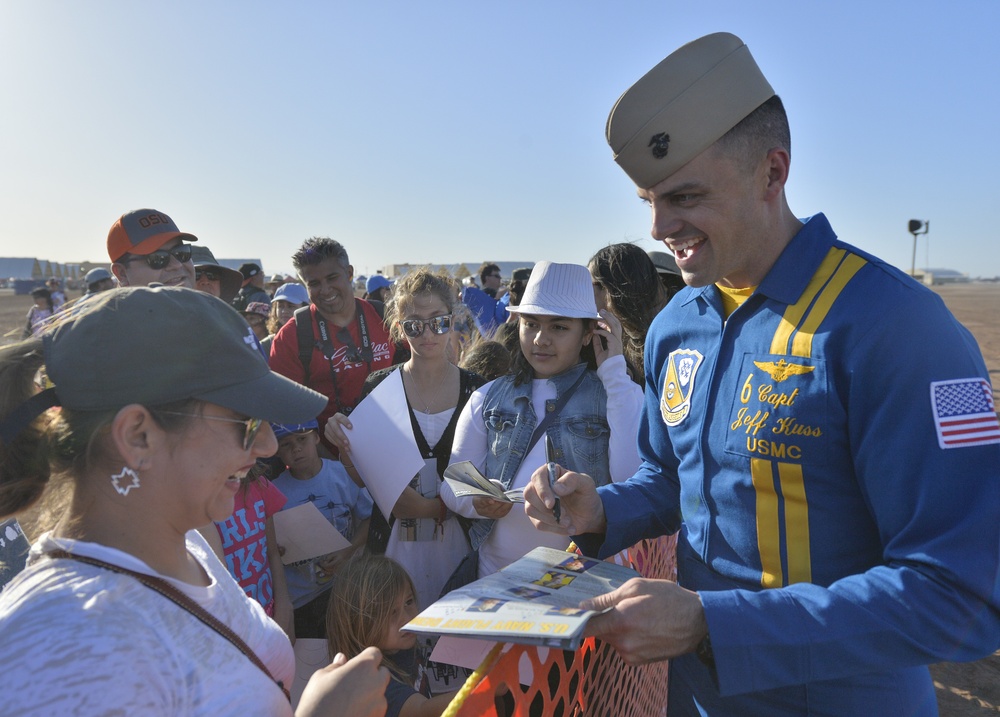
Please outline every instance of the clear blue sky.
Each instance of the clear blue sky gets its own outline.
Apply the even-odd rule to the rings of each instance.
[[[996,209],[1000,199],[1000,56],[995,49],[1000,3],[994,0],[944,2],[876,0],[811,1],[591,2],[548,0],[525,2],[173,2],[32,0],[0,3],[0,256],[36,256],[56,261],[104,261],[107,229],[122,212],[147,205],[165,212],[223,257],[260,256],[268,273],[291,270],[290,253],[309,235],[329,235],[344,243],[359,274],[391,262],[440,263],[488,259],[582,261],[608,242],[635,240],[649,250],[648,217],[626,176],[614,164],[602,133],[608,110],[626,88],[674,48],[701,35],[722,30],[742,36],[789,110],[793,139],[789,202],[800,217],[824,210],[842,238],[908,270],[913,244],[908,219],[930,220],[929,244],[919,239],[917,266],[945,267],[980,276],[1000,275]]]

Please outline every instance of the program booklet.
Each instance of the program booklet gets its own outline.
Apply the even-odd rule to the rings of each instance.
[[[631,568],[540,546],[500,571],[449,593],[424,610],[404,627],[406,631],[441,635],[445,634],[503,642],[538,645],[574,651],[581,645],[586,622],[598,612],[579,609],[579,602],[612,591],[632,578],[641,576]]]
[[[504,491],[501,482],[494,479],[487,479],[469,460],[450,465],[445,469],[443,478],[451,487],[456,497],[475,496],[485,496],[502,502],[515,503],[524,503],[523,489],[513,489]]]

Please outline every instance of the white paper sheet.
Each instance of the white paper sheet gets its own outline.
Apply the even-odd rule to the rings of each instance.
[[[401,370],[396,370],[379,384],[351,413],[350,418],[353,428],[345,431],[350,443],[350,457],[373,498],[385,516],[389,516],[400,494],[424,465],[424,459],[416,446],[406,402]]]
[[[478,669],[496,643],[487,641],[457,637],[450,635],[442,635],[438,640],[429,658],[433,661],[467,668],[473,670]],[[530,660],[521,660],[519,664],[519,680],[522,685],[532,685],[533,672]],[[540,661],[546,659],[549,648],[543,647],[534,647],[538,652]],[[506,643],[500,652],[505,653],[513,647],[513,643]]]
[[[273,515],[277,543],[285,549],[281,559],[285,565],[325,555],[348,547],[352,544],[332,525],[313,503],[309,502],[277,512]]]

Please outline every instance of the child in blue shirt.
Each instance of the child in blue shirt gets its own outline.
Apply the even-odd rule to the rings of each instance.
[[[365,544],[373,502],[367,490],[354,483],[340,463],[320,457],[318,450],[319,438],[318,423],[314,420],[302,425],[273,425],[278,442],[277,455],[287,467],[273,482],[288,499],[285,510],[311,501],[352,545],[340,551],[285,566],[286,582],[294,610],[295,633],[297,637],[325,638],[325,614],[334,575]]]

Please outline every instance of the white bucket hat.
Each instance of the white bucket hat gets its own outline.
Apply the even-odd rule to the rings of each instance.
[[[534,265],[519,306],[508,306],[508,312],[536,315],[589,319],[602,319],[597,311],[590,272],[585,266],[574,264],[565,264],[542,261]]]

